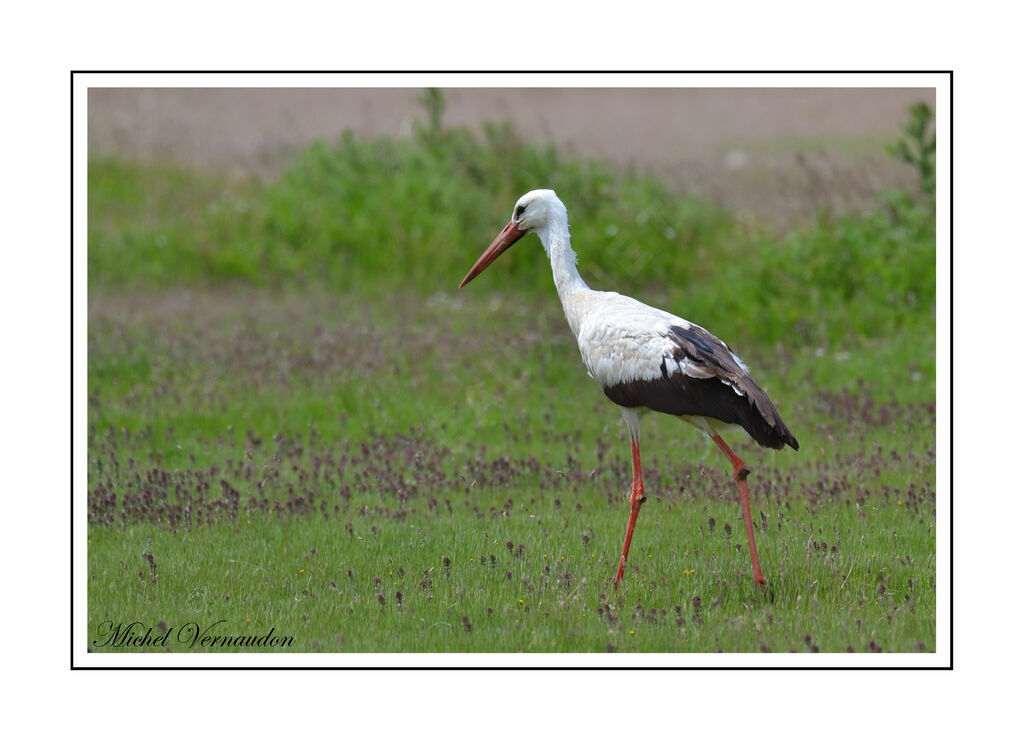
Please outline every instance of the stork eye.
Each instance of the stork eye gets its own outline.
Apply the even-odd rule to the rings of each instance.
[[[525,205],[521,205],[516,208],[515,217],[517,220],[521,217],[525,210],[526,206]]]

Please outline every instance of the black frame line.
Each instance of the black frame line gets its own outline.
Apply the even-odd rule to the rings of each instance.
[[[74,338],[73,325],[75,310],[74,293],[75,205],[74,193],[75,161],[74,125],[75,119],[75,76],[88,74],[149,75],[181,74],[198,75],[212,74],[231,75],[273,74],[277,75],[316,74],[330,75],[397,74],[435,75],[444,74],[519,74],[632,75],[729,74],[854,75],[922,74],[949,75],[949,107],[947,124],[949,129],[950,321],[950,358],[953,358],[953,274],[952,265],[954,198],[953,194],[954,136],[954,71],[950,69],[901,70],[897,69],[823,70],[533,70],[484,69],[476,70],[207,70],[172,69],[156,70],[71,69],[70,74],[70,181],[71,321],[71,418],[70,533],[71,555],[69,669],[84,671],[259,671],[519,671],[951,671],[954,667],[954,576],[952,567],[954,550],[953,441],[953,365],[950,359],[950,418],[949,629],[949,664],[945,666],[893,666],[885,667],[863,666],[622,666],[345,666],[203,666],[199,664],[187,666],[84,666],[75,664],[74,581],[74,500],[75,421],[74,408]]]

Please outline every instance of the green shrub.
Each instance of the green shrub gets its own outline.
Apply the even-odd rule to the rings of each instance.
[[[851,335],[875,337],[934,323],[936,269],[934,219],[930,210],[902,192],[880,195],[880,208],[866,215],[849,215],[790,232],[782,241],[761,240],[752,245],[747,258],[723,263],[715,280],[697,286],[688,300],[718,324],[741,327],[745,335],[767,342],[795,338],[802,342],[848,341]]]
[[[271,184],[231,181],[172,168],[131,165],[107,160],[89,163],[89,286],[116,289],[240,283],[281,288],[315,287],[382,295],[398,290],[422,296],[451,292],[508,217],[518,196],[534,187],[554,187],[569,207],[572,234],[583,274],[593,287],[632,293],[710,327],[730,328],[729,336],[771,341],[794,336],[805,342],[838,341],[853,334],[869,337],[934,324],[935,276],[934,205],[901,192],[880,194],[878,207],[870,214],[823,218],[780,239],[754,224],[740,228],[729,213],[711,204],[678,196],[664,182],[617,169],[602,161],[562,157],[554,147],[525,145],[507,124],[488,124],[479,133],[442,127],[443,99],[426,95],[430,123],[416,126],[411,139],[358,139],[350,133],[309,147]],[[536,238],[529,238],[505,255],[469,300],[495,289],[530,295],[551,292],[551,276]]]
[[[936,141],[934,127],[934,113],[930,106],[925,103],[918,103],[909,108],[908,119],[903,128],[904,136],[893,144],[888,150],[897,158],[913,166],[918,172],[921,190],[927,194],[933,194],[935,190],[935,155]]]

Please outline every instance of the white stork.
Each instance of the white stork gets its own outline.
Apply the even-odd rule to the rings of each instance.
[[[758,560],[746,479],[750,471],[718,433],[734,425],[742,427],[759,445],[780,450],[786,445],[798,450],[798,443],[767,396],[750,375],[748,368],[729,346],[702,327],[618,293],[590,290],[576,268],[576,256],[571,246],[566,208],[553,190],[539,189],[523,195],[516,204],[512,218],[461,281],[460,289],[487,268],[503,252],[529,232],[536,232],[551,262],[555,286],[589,374],[600,385],[606,396],[619,406],[630,434],[633,476],[629,517],[622,552],[614,583],[616,588],[622,577],[640,507],[645,501],[639,454],[639,422],[641,412],[652,410],[680,417],[706,433],[730,460],[740,496],[755,582],[767,584]]]

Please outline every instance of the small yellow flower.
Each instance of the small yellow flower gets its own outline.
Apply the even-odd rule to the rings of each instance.
[[[564,561],[565,559],[565,558],[563,555],[561,558],[561,561]]]
[[[548,554],[543,554],[543,558],[547,558],[548,556]]]
[[[304,569],[300,569],[299,572],[300,574],[305,572],[305,570]]]
[[[873,553],[871,557],[874,558],[878,557],[877,556],[877,553]]]
[[[524,601],[523,599],[519,599],[518,601],[520,605],[522,605]]]
[[[629,635],[635,635],[635,630],[630,630],[629,633]]]
[[[648,554],[648,558],[650,559],[653,558],[652,554]]]
[[[251,622],[250,618],[246,618],[245,621],[247,623]]]

